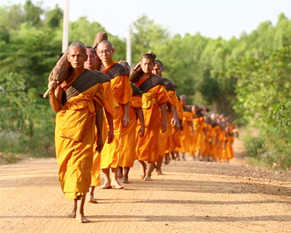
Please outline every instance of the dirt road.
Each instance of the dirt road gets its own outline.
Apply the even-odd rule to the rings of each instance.
[[[99,199],[99,204],[85,204],[85,213],[92,223],[80,224],[74,219],[69,219],[65,216],[71,209],[72,203],[64,198],[57,179],[57,165],[55,159],[32,159],[17,164],[0,166],[0,198],[1,202],[0,211],[0,232],[13,232],[30,233],[47,232],[53,233],[62,232],[86,232],[131,233],[142,232],[151,233],[216,232],[269,232],[276,233],[291,232],[291,174],[259,169],[246,165],[242,142],[236,140],[235,149],[237,158],[233,159],[230,164],[223,164],[192,161],[190,157],[184,162],[173,161],[168,165],[163,167],[165,175],[161,176],[154,174],[152,182],[146,182],[138,178],[139,167],[137,163],[130,173],[131,183],[123,190],[95,190],[95,196]]]

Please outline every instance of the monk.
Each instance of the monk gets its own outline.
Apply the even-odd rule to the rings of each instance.
[[[94,48],[88,46],[86,47],[88,56],[85,64],[85,68],[94,71],[100,75],[102,84],[104,89],[104,94],[106,97],[106,101],[104,107],[104,111],[107,118],[103,118],[103,122],[102,139],[104,143],[108,137],[107,143],[113,142],[114,134],[113,119],[115,107],[114,106],[113,95],[111,89],[111,83],[109,77],[105,74],[97,70],[101,65],[99,58]],[[89,203],[98,203],[94,196],[94,191],[96,186],[100,186],[100,160],[101,154],[94,150],[93,164],[91,174],[91,186],[89,190],[89,196],[87,199]],[[106,119],[108,121],[106,126]],[[107,124],[109,128],[107,130]]]
[[[72,67],[72,71],[67,79],[61,83],[53,80],[49,82],[48,86],[52,88],[49,94],[51,108],[56,112],[55,142],[56,156],[59,167],[59,179],[63,193],[67,199],[74,200],[74,205],[72,213],[67,216],[76,219],[77,205],[78,200],[80,200],[79,215],[79,222],[86,223],[90,221],[84,216],[84,206],[86,194],[89,190],[91,179],[91,173],[93,157],[93,150],[94,142],[96,142],[96,149],[99,153],[103,147],[102,134],[102,122],[103,118],[102,107],[105,101],[105,97],[103,93],[103,88],[100,76],[94,72],[84,69],[84,63],[87,59],[86,48],[81,42],[74,42],[69,46],[68,60]],[[97,128],[97,142],[95,136],[95,125]]]
[[[130,102],[129,113],[129,123],[127,127],[122,130],[121,139],[120,149],[119,172],[118,178],[123,180],[123,183],[129,183],[129,177],[128,179],[130,169],[133,165],[136,158],[136,136],[142,137],[144,134],[145,128],[144,124],[144,120],[142,110],[142,94],[139,88],[131,82],[132,92],[133,90],[132,98]],[[129,76],[130,73],[130,68],[129,64],[125,61],[122,60],[118,62],[125,67]],[[137,124],[139,118],[140,126],[137,130]],[[136,135],[136,131],[138,131],[138,135]]]
[[[183,131],[181,131],[180,139],[181,141],[181,148],[177,148],[178,151],[181,152],[182,156],[182,160],[186,161],[185,154],[186,153],[190,153],[191,139],[193,137],[191,137],[194,133],[193,119],[193,115],[191,109],[186,106],[187,98],[185,95],[180,95],[181,102],[183,107]]]
[[[204,116],[202,112],[203,109],[196,105],[194,105],[192,110],[194,114],[193,115],[194,133],[195,137],[194,138],[194,142],[192,150],[194,153],[193,159],[202,161],[203,157],[202,156],[204,152],[206,145],[206,141],[208,141],[208,139],[204,121]]]
[[[137,137],[137,155],[138,159],[142,166],[141,169],[141,177],[145,179],[145,181],[151,181],[151,174],[155,167],[155,162],[158,162],[159,156],[159,144],[158,146],[160,131],[165,132],[167,128],[167,112],[166,108],[168,97],[165,86],[163,78],[159,76],[152,73],[153,68],[155,64],[155,54],[144,54],[141,59],[140,64],[143,73],[139,80],[135,84],[139,87],[143,94],[142,97],[142,107],[145,123],[145,133],[143,137]],[[162,115],[162,121],[160,121],[160,110]]]
[[[177,127],[173,127],[172,134],[171,147],[171,151],[172,159],[174,159],[178,161],[180,161],[180,158],[179,151],[175,150],[178,148],[181,148],[181,143],[180,138],[181,132],[183,129],[183,107],[181,101],[180,95],[177,92],[176,106],[177,110],[177,114],[180,125],[180,128],[178,129],[175,128]],[[175,82],[174,85],[176,86]]]
[[[179,121],[177,116],[176,103],[177,96],[175,90],[174,84],[168,79],[164,77],[163,78],[162,72],[163,74],[164,68],[163,63],[159,60],[155,60],[155,64],[153,68],[153,74],[154,74],[158,75],[164,79],[166,89],[169,99],[167,103],[167,130],[164,132],[160,132],[159,141],[159,159],[156,166],[156,170],[158,175],[162,175],[162,166],[163,158],[165,158],[165,165],[167,165],[170,161],[169,157],[169,153],[166,153],[166,151],[170,145],[170,138],[172,134],[172,127],[175,127],[180,128]]]
[[[217,122],[216,115],[215,113],[211,113],[210,116],[210,122],[212,127],[211,130],[210,137],[211,135],[210,150],[210,158],[213,160],[211,161],[216,161],[218,157],[219,138],[220,130],[221,132],[220,126]]]
[[[129,122],[129,103],[132,97],[132,90],[127,72],[125,68],[120,64],[113,60],[114,49],[112,43],[104,40],[98,44],[97,49],[97,54],[100,59],[102,63],[100,69],[100,71],[108,75],[111,81],[111,89],[113,94],[114,100],[115,112],[113,120],[114,128],[114,138],[113,142],[109,144],[105,142],[105,145],[101,155],[101,162],[100,166],[105,178],[105,183],[99,188],[106,189],[112,188],[122,189],[123,187],[119,182],[117,178],[118,169],[119,165],[120,153],[120,142],[121,132],[124,128],[128,126]],[[111,182],[110,175],[110,168],[112,173],[112,180]]]

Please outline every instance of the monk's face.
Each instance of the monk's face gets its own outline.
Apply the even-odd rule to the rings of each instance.
[[[184,96],[179,97],[181,98],[181,102],[183,106],[185,106],[187,101],[186,97]]]
[[[160,63],[159,62],[155,62],[155,64],[153,68],[152,72],[157,75],[162,76],[162,74],[163,68],[162,68]]]
[[[97,57],[96,55],[92,49],[91,48],[87,48],[87,59],[85,63],[85,68],[92,70],[94,70],[95,72],[96,68]]]
[[[143,72],[147,74],[153,73],[152,72],[153,68],[155,64],[152,59],[142,58],[141,62],[140,64]]]
[[[87,56],[85,52],[81,47],[74,46],[69,49],[68,61],[70,62],[70,63],[73,69],[79,69],[84,68],[84,64],[87,59]]]
[[[112,61],[112,56],[113,58],[114,51],[109,44],[105,43],[102,43],[102,42],[98,45],[97,50],[97,54],[102,62],[106,62],[107,63]]]

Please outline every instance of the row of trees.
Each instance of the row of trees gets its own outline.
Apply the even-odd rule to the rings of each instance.
[[[142,54],[149,51],[154,52],[159,60],[163,61],[165,68],[165,76],[177,83],[179,93],[187,95],[189,104],[207,105],[214,111],[224,113],[240,124],[250,124],[261,129],[260,137],[248,144],[249,154],[264,160],[264,162],[280,164],[281,167],[291,166],[289,149],[291,145],[290,132],[290,96],[291,26],[291,21],[283,13],[279,15],[277,24],[273,26],[270,21],[263,22],[250,34],[243,32],[239,38],[233,37],[229,41],[220,37],[216,39],[208,38],[198,33],[185,35],[173,34],[166,28],[144,15],[140,17],[134,22],[133,45],[133,62],[138,62]],[[40,156],[46,153],[53,145],[53,120],[54,114],[49,110],[48,101],[40,98],[41,94],[46,90],[48,76],[61,51],[62,25],[63,10],[56,5],[54,9],[44,9],[40,3],[35,5],[29,0],[24,4],[10,5],[0,7],[0,88],[0,105],[0,135],[7,132],[11,133],[10,148],[5,147],[0,141],[0,151],[4,149],[13,152],[30,152],[36,148],[29,146],[29,141],[38,141],[43,142],[37,151]],[[97,32],[107,30],[97,22],[89,22],[85,16],[74,22],[70,22],[70,41],[79,40],[88,45],[92,45]],[[107,32],[110,40],[116,49],[115,60],[125,60],[126,48],[126,40]],[[22,141],[23,146],[14,146],[15,138]]]

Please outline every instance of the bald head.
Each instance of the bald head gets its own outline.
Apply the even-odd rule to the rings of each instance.
[[[180,98],[183,105],[186,105],[187,99],[186,95],[180,95]]]
[[[67,58],[71,65],[73,69],[75,69],[81,71],[85,69],[84,66],[84,64],[87,59],[87,57],[86,48],[84,44],[80,42],[74,42],[70,44],[69,49],[68,56]]]
[[[103,64],[109,64],[113,61],[112,58],[114,53],[114,49],[112,45],[109,41],[104,40],[100,42],[97,47],[97,54],[100,59],[101,60]]]

